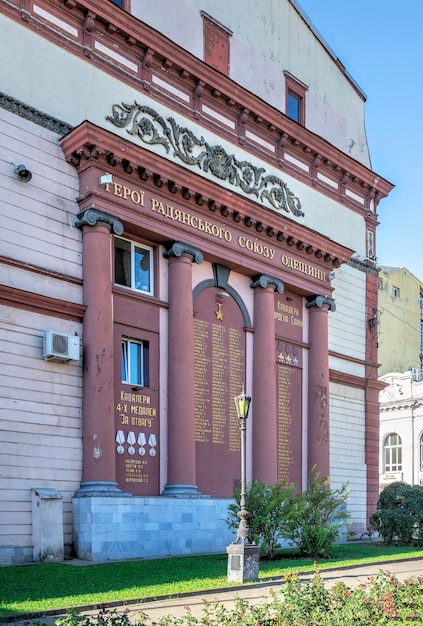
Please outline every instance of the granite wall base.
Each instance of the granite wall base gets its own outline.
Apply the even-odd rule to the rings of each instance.
[[[79,497],[73,499],[73,527],[75,551],[78,559],[96,562],[101,562],[139,558],[155,558],[204,554],[226,553],[226,547],[236,538],[236,533],[229,530],[224,520],[227,516],[227,508],[232,501],[228,499],[150,497],[96,497]]]

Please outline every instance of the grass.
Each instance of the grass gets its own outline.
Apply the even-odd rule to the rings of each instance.
[[[139,560],[83,566],[64,563],[50,563],[0,568],[0,616],[17,615],[113,602],[118,602],[220,588],[234,586],[227,582],[227,554],[148,560]],[[334,547],[332,558],[319,561],[319,570],[365,563],[416,557],[423,557],[423,549],[389,547],[377,542],[352,542]],[[281,551],[276,560],[270,561],[262,559],[260,563],[260,581],[272,577],[279,577],[286,573],[313,570],[315,562],[311,559],[298,558],[292,550]]]

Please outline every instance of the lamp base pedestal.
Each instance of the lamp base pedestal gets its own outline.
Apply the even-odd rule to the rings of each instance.
[[[246,544],[232,544],[227,547],[228,563],[227,578],[228,582],[237,582],[241,583],[248,582],[258,582],[259,567],[260,547],[256,545]]]

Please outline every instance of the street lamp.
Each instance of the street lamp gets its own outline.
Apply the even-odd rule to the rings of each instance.
[[[254,582],[258,580],[259,562],[260,547],[253,542],[250,537],[250,532],[248,521],[249,514],[246,507],[246,423],[251,401],[251,397],[246,395],[243,386],[241,395],[234,398],[236,407],[237,416],[239,420],[241,439],[241,489],[240,510],[238,514],[240,521],[237,533],[237,537],[231,545],[227,547],[228,559],[228,582]]]
[[[246,395],[243,386],[242,393],[234,398],[236,408],[237,416],[239,420],[241,439],[241,488],[240,511],[237,513],[240,520],[235,543],[253,544],[249,534],[249,529],[248,520],[249,514],[246,508],[246,421],[248,417],[249,409],[252,398]]]

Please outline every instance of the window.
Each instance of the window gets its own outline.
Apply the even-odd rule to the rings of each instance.
[[[130,0],[111,0],[112,3],[125,10],[129,12],[130,12]]]
[[[149,386],[149,346],[148,342],[124,338],[122,340],[122,382],[137,386]]]
[[[378,290],[381,290],[382,291],[384,287],[383,279],[378,279]]]
[[[288,91],[287,100],[287,113],[288,117],[289,117],[295,121],[300,122],[301,114],[302,98],[296,94]]]
[[[420,471],[423,472],[423,432],[420,436]]]
[[[395,298],[399,298],[400,294],[400,291],[398,287],[394,286],[392,286],[391,293],[392,297]]]
[[[402,471],[402,444],[400,436],[395,433],[391,433],[386,437],[384,447],[384,471],[385,473]]]
[[[297,80],[287,72],[284,72],[285,76],[286,90],[286,97],[285,110],[288,117],[293,120],[304,126],[305,124],[305,99],[307,88],[307,86]]]
[[[153,249],[115,236],[115,283],[153,296]]]

